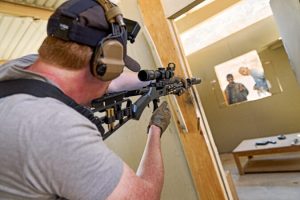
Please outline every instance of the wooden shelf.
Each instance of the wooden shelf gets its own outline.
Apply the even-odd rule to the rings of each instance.
[[[300,157],[296,158],[287,158],[283,157],[281,158],[266,158],[260,159],[253,158],[248,160],[244,166],[244,172],[247,173],[257,173],[276,172],[291,172],[300,171]]]
[[[251,139],[245,140],[240,143],[232,152],[240,175],[247,173],[269,172],[288,171],[300,171],[300,158],[292,158],[288,156],[287,157],[283,155],[291,153],[300,152],[300,144],[294,140],[299,140],[299,133],[294,133],[292,134],[286,134],[286,139],[281,140],[277,138],[277,136],[268,137]],[[262,142],[264,141],[271,141],[276,143],[271,143],[264,145],[256,145],[257,142]],[[242,157],[248,157],[247,163],[243,165],[240,159]],[[283,157],[277,157],[275,160],[273,156],[277,154],[282,154]],[[265,159],[257,159],[261,156],[265,156]]]

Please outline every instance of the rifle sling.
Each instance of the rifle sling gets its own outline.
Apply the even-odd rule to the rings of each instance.
[[[16,79],[12,80],[0,81],[0,98],[10,96],[16,94],[30,94],[30,95],[42,98],[44,97],[48,97],[56,99],[62,102],[77,111],[96,125],[102,136],[105,131],[100,122],[98,118],[95,117],[92,111],[85,107],[76,103],[73,99],[63,93],[60,89],[53,85],[49,83],[42,81],[34,79]]]

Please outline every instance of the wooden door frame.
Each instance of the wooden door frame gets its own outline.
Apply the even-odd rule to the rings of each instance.
[[[209,199],[224,200],[233,199],[218,153],[217,149],[213,140],[210,129],[207,122],[199,96],[195,87],[190,90],[190,92],[176,98],[188,131],[187,134],[182,130],[179,123],[177,123],[178,133],[194,183],[195,188],[198,195],[201,200]],[[139,8],[142,15],[145,28],[149,33],[154,44],[157,53],[163,66],[165,66],[170,62],[174,62],[177,67],[175,71],[177,76],[190,77],[191,73],[189,69],[188,63],[183,53],[174,22],[174,21],[166,18],[164,12],[161,0],[138,0]]]

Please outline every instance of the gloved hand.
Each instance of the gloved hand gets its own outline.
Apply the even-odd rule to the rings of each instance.
[[[176,77],[176,76],[172,78],[172,82],[173,81],[176,83],[180,83],[180,81],[183,85],[183,86],[182,90],[178,93],[178,96],[182,95],[186,90],[188,88],[188,84],[186,79],[181,77]]]
[[[168,106],[167,102],[164,101],[153,113],[149,123],[148,129],[148,131],[151,125],[155,125],[161,129],[161,136],[164,131],[165,131],[168,126],[170,122],[171,114],[169,109]]]
[[[188,86],[187,80],[184,78],[175,76],[175,77],[172,78],[174,82],[178,82],[176,83],[182,82],[183,85],[186,90]]]

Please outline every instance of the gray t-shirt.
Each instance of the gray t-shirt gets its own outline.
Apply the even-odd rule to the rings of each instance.
[[[18,94],[0,99],[0,199],[12,199],[16,200],[21,199],[40,199],[38,200],[64,198],[74,200],[78,199],[87,200],[93,200],[106,199],[116,186],[120,180],[123,170],[123,162],[112,151],[107,148],[97,130],[96,126],[87,119],[77,112],[63,103],[53,98],[39,98],[26,94]],[[50,82],[45,78],[21,69],[24,67],[31,65],[36,58],[36,56],[31,55],[0,66],[0,81],[9,79],[20,78],[33,78]]]

